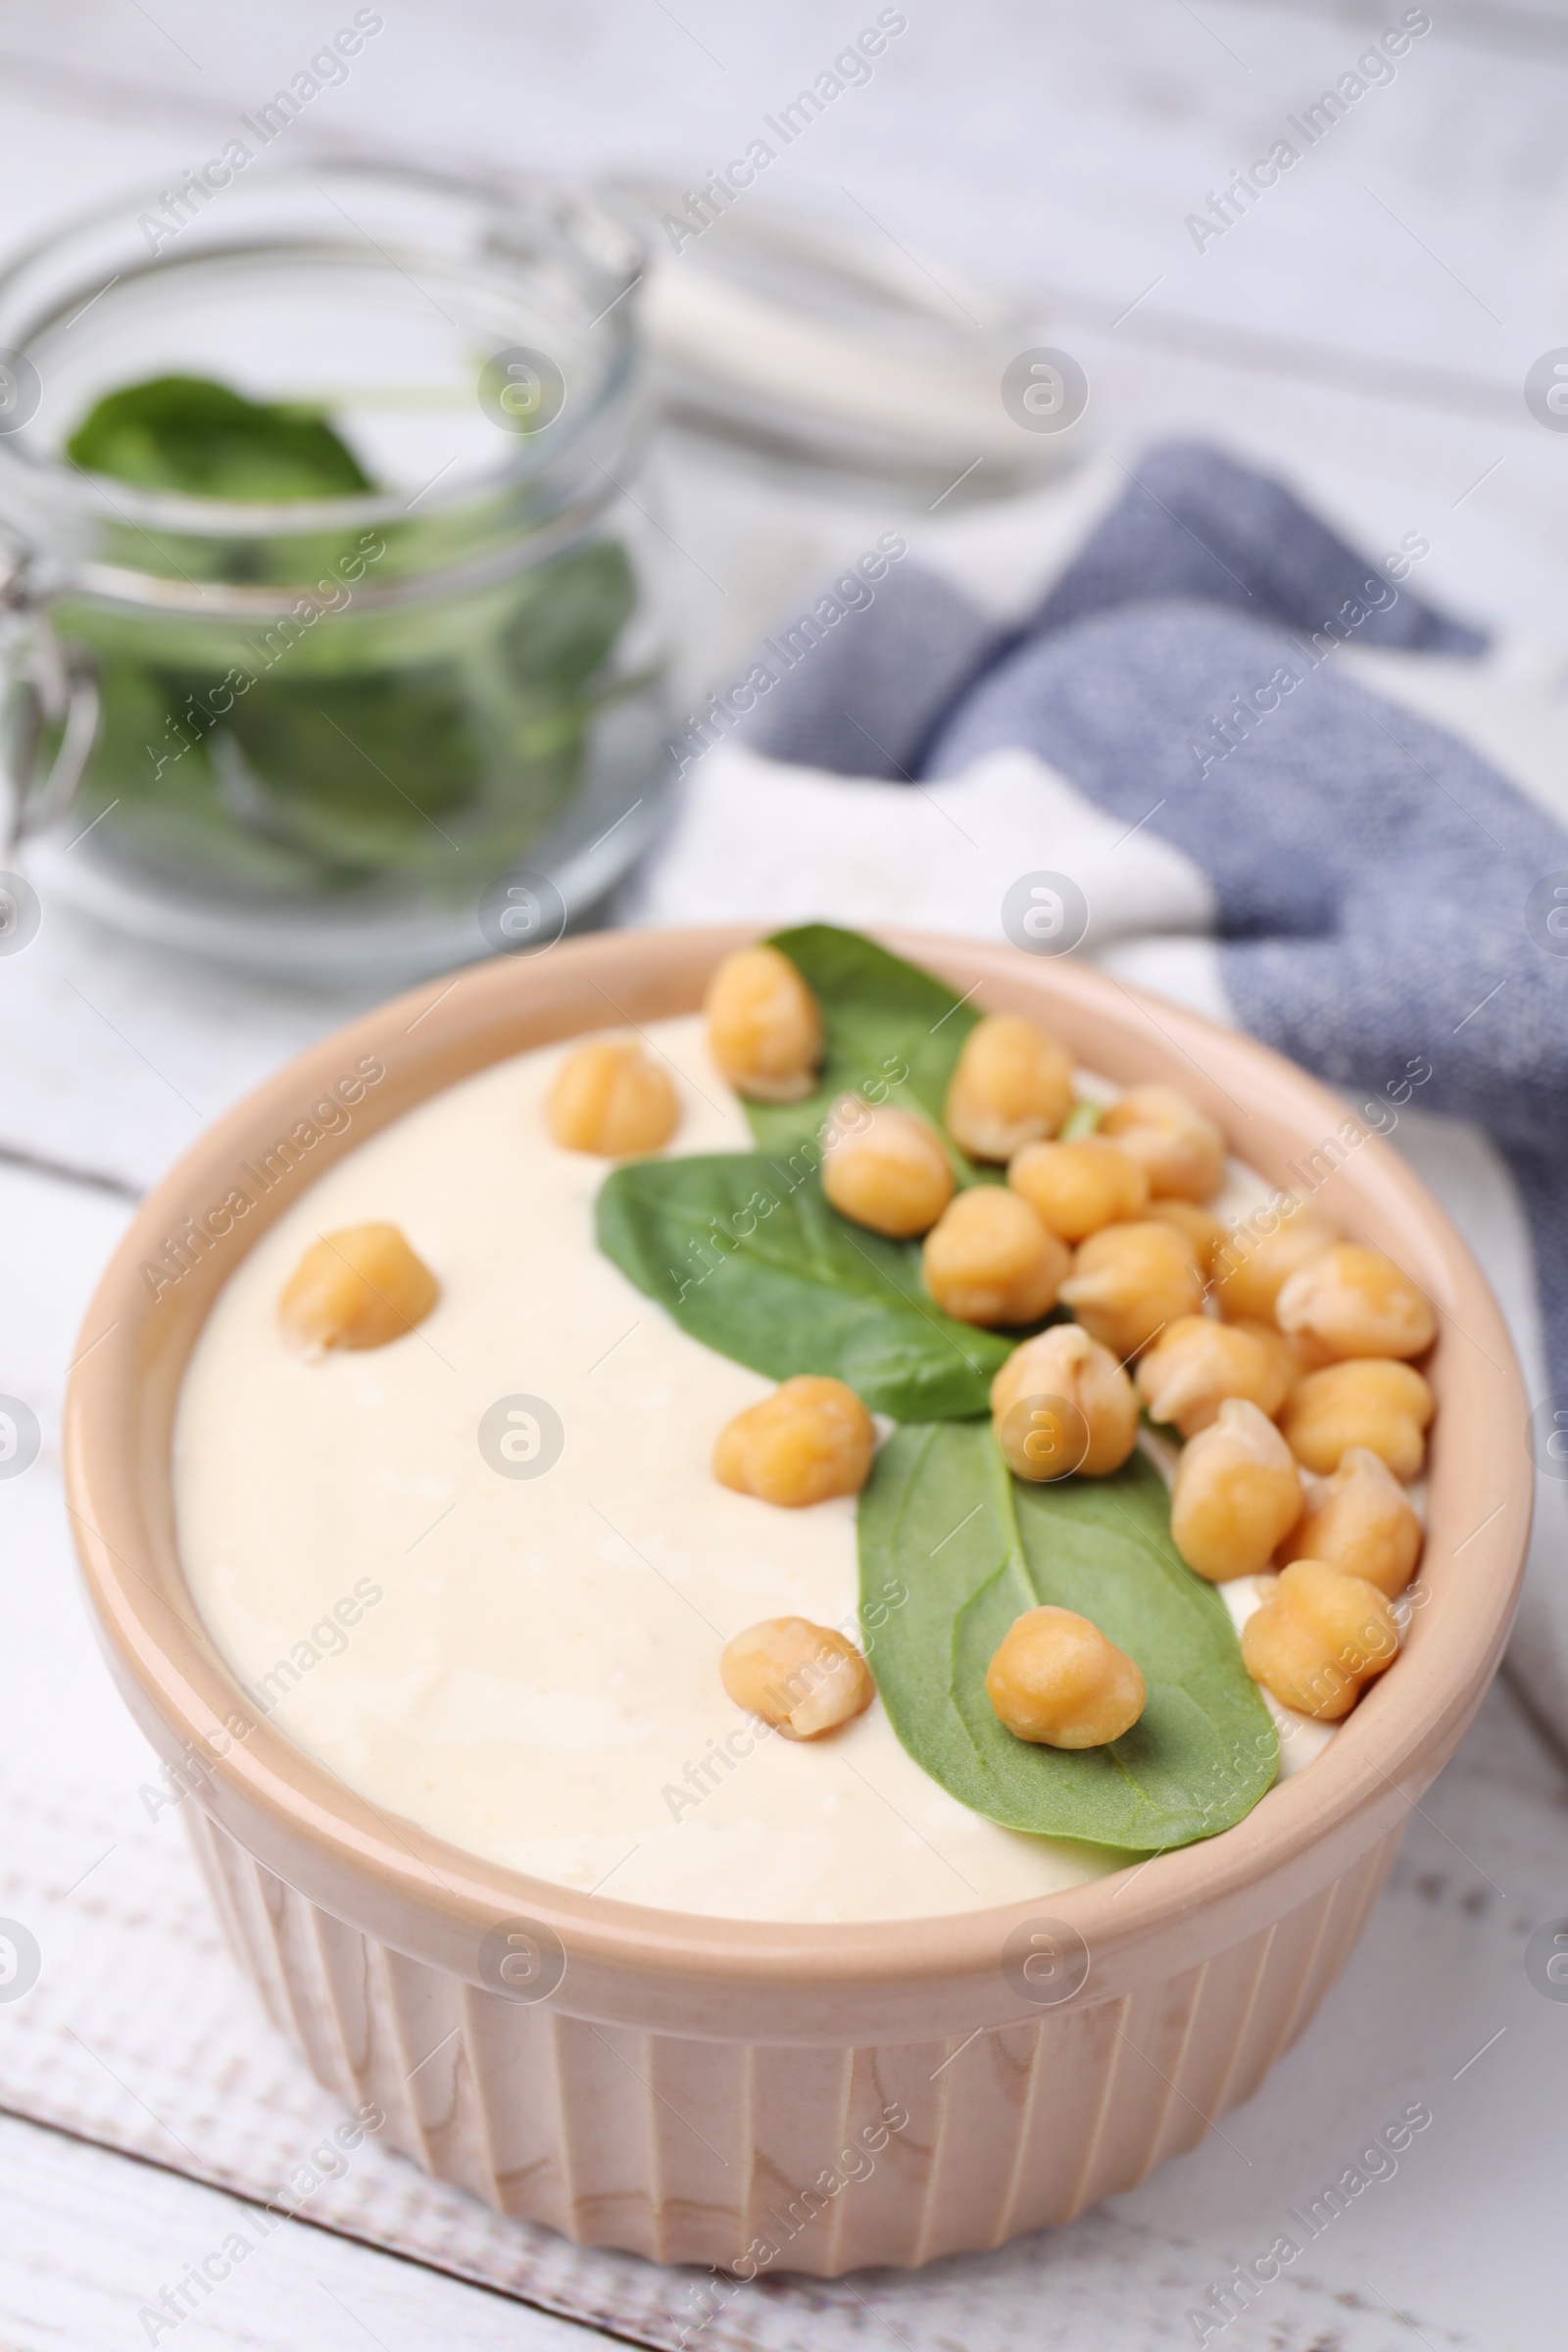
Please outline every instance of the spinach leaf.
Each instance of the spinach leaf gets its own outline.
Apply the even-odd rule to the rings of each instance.
[[[579,688],[601,668],[637,605],[637,582],[624,549],[613,540],[604,540],[568,554],[524,575],[518,584],[516,606],[501,636],[501,650],[511,674],[519,683],[562,696]]]
[[[79,467],[151,489],[165,489],[212,499],[266,503],[346,496],[375,487],[349,449],[317,409],[294,403],[255,403],[218,381],[171,374],[125,387],[101,398],[67,441],[67,454]]]
[[[964,1041],[981,1016],[941,981],[858,934],[821,923],[778,933],[768,942],[791,959],[813,992],[823,1016],[826,1051],[816,1091],[804,1102],[787,1104],[745,1103],[752,1130],[763,1149],[786,1153],[822,1129],[836,1101],[845,1093],[886,1088],[872,1095],[921,1113],[937,1126],[960,1186],[1001,1177],[1003,1171],[977,1168],[941,1129],[945,1095]]]
[[[842,1377],[873,1408],[905,1420],[933,1421],[985,1413],[991,1379],[1018,1340],[954,1321],[936,1309],[920,1283],[919,1244],[895,1242],[849,1223],[825,1202],[808,1150],[785,1158],[735,1152],[633,1162],[613,1170],[600,1191],[597,1214],[598,1245],[639,1289],[664,1306],[682,1328],[714,1349],[778,1380],[807,1372]]]
[[[1011,1829],[1142,1852],[1186,1844],[1223,1830],[1246,1815],[1274,1780],[1278,1744],[1264,1700],[1246,1673],[1230,1617],[1217,1592],[1185,1569],[1170,1541],[1167,1494],[1157,1472],[1138,1453],[1114,1477],[1031,1486],[1010,1478],[988,1425],[902,1427],[881,1449],[858,1513],[862,1603],[869,1609],[896,1579],[910,1597],[883,1620],[870,1655],[876,1682],[897,1735],[913,1759],[959,1801]],[[1015,1617],[1042,1602],[1085,1614],[1137,1662],[1149,1686],[1146,1712],[1130,1733],[1102,1749],[1058,1750],[1019,1740],[998,1721],[983,1689],[987,1664]]]

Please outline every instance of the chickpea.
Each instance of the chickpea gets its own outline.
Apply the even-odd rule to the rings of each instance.
[[[1145,1221],[1106,1226],[1087,1239],[1077,1250],[1069,1278],[1060,1287],[1059,1297],[1096,1339],[1124,1360],[1139,1351],[1174,1320],[1196,1314],[1201,1303],[1202,1282],[1191,1243],[1168,1224]]]
[[[822,1023],[816,1001],[796,966],[778,949],[760,943],[727,956],[711,977],[705,1000],[710,1050],[722,1076],[746,1098],[783,1103],[803,1100],[813,1091],[823,1049]]]
[[[1025,1143],[1054,1134],[1073,1105],[1072,1057],[1056,1040],[1023,1016],[1004,1014],[984,1017],[966,1038],[947,1093],[944,1116],[949,1131],[960,1148],[977,1160],[1006,1162]]]
[[[1099,1133],[1114,1141],[1145,1166],[1152,1196],[1206,1200],[1218,1190],[1224,1176],[1225,1141],[1221,1130],[1177,1090],[1162,1084],[1147,1084],[1131,1089],[1102,1112]]]
[[[1192,1243],[1205,1280],[1211,1277],[1220,1252],[1230,1239],[1230,1228],[1208,1210],[1189,1200],[1173,1198],[1153,1200],[1142,1213],[1150,1220],[1170,1224]]]
[[[1199,1575],[1216,1583],[1262,1569],[1300,1515],[1302,1494],[1298,1467],[1281,1434],[1252,1401],[1231,1397],[1221,1404],[1215,1421],[1183,1448],[1177,1466],[1171,1498],[1171,1535],[1182,1559]]]
[[[1374,1250],[1340,1243],[1301,1267],[1280,1288],[1274,1315],[1282,1331],[1319,1346],[1333,1357],[1412,1357],[1425,1351],[1436,1335],[1436,1317],[1428,1298],[1393,1261]]]
[[[657,1151],[672,1137],[681,1117],[677,1098],[669,1075],[635,1037],[595,1039],[576,1049],[561,1063],[547,1098],[546,1115],[554,1141],[564,1149],[617,1158]]]
[[[285,1339],[296,1348],[366,1349],[390,1344],[422,1321],[439,1298],[439,1284],[393,1223],[373,1222],[325,1234],[306,1251],[280,1296],[278,1312]]]
[[[1348,1447],[1366,1447],[1377,1453],[1397,1480],[1408,1481],[1419,1475],[1424,1457],[1424,1433],[1433,1418],[1436,1403],[1427,1382],[1408,1364],[1390,1358],[1351,1358],[1306,1375],[1294,1392],[1282,1413],[1282,1430],[1296,1455],[1308,1469],[1326,1476],[1337,1470]]]
[[[1283,1403],[1291,1386],[1268,1349],[1257,1338],[1240,1326],[1226,1325],[1202,1315],[1191,1315],[1170,1324],[1140,1361],[1136,1379],[1138,1392],[1152,1420],[1175,1426],[1187,1440],[1214,1422],[1222,1402],[1229,1397],[1247,1398],[1272,1419]]]
[[[1385,1670],[1397,1654],[1397,1630],[1386,1597],[1374,1585],[1314,1559],[1301,1559],[1284,1569],[1272,1592],[1245,1623],[1240,1637],[1244,1662],[1250,1677],[1265,1687],[1281,1704],[1323,1721],[1338,1720],[1351,1709],[1363,1685]]]
[[[837,1130],[824,1151],[821,1173],[823,1189],[829,1202],[845,1216],[884,1235],[905,1239],[930,1230],[954,1195],[956,1179],[935,1131],[913,1113],[887,1104],[874,1110],[854,1096],[839,1104],[835,1113]]]
[[[851,1388],[835,1378],[802,1375],[788,1379],[769,1396],[733,1418],[718,1435],[712,1458],[713,1474],[721,1485],[781,1506],[798,1507],[859,1492],[869,1475],[875,1446],[875,1428],[869,1413]]]
[[[1025,1342],[1005,1360],[993,1381],[990,1399],[999,1444],[1011,1471],[1038,1483],[1078,1471],[1093,1477],[1108,1475],[1129,1458],[1138,1438],[1138,1403],[1131,1379],[1115,1357],[1078,1325],[1061,1323]]]
[[[1226,1326],[1250,1336],[1263,1346],[1281,1388],[1281,1402],[1272,1409],[1269,1417],[1278,1419],[1284,1401],[1293,1392],[1307,1370],[1317,1368],[1307,1357],[1299,1343],[1285,1336],[1274,1324],[1244,1317]]]
[[[840,1633],[795,1615],[760,1622],[729,1641],[722,1653],[719,1670],[725,1691],[735,1703],[760,1718],[790,1740],[814,1740],[839,1728],[868,1708],[875,1693],[871,1674],[860,1651]]]
[[[1290,1557],[1315,1559],[1369,1584],[1391,1598],[1402,1591],[1415,1569],[1424,1538],[1420,1519],[1396,1479],[1379,1455],[1364,1447],[1350,1446],[1342,1455],[1339,1467],[1308,1503],[1300,1523],[1288,1540]]]
[[[1235,1231],[1217,1255],[1213,1269],[1216,1303],[1227,1320],[1250,1319],[1272,1321],[1278,1293],[1291,1275],[1339,1242],[1338,1230],[1316,1211],[1298,1202],[1291,1202],[1278,1213],[1278,1221],[1268,1233],[1261,1233],[1245,1223]]]
[[[921,1257],[926,1288],[937,1305],[956,1319],[981,1325],[1018,1325],[1035,1321],[1055,1303],[1058,1288],[1072,1261],[1067,1247],[1045,1227],[1025,1200],[1003,1187],[985,1183],[956,1194],[926,1238]]]
[[[1123,1736],[1139,1720],[1146,1702],[1146,1685],[1139,1667],[1087,1618],[1061,1607],[1045,1604],[1017,1617],[990,1661],[985,1680],[986,1692],[1000,1721],[1020,1740],[1063,1749],[1080,1749],[1102,1745]]]
[[[1114,1145],[1095,1136],[1069,1141],[1043,1141],[1026,1144],[1008,1162],[1007,1185],[1029,1202],[1043,1223],[1065,1242],[1075,1245],[1109,1223],[1142,1215],[1149,1198],[1149,1181],[1142,1164]]]

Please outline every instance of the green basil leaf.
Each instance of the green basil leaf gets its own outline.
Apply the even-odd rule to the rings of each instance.
[[[1031,1486],[1008,1474],[988,1424],[898,1429],[880,1451],[858,1512],[862,1606],[878,1615],[869,1662],[898,1738],[915,1761],[960,1802],[1010,1829],[1143,1852],[1182,1845],[1214,1835],[1244,1817],[1274,1781],[1278,1743],[1265,1701],[1246,1673],[1232,1621],[1217,1591],[1187,1571],[1171,1544],[1165,1485],[1140,1453],[1111,1478]],[[1144,1717],[1124,1738],[1102,1748],[1064,1751],[1018,1740],[998,1721],[983,1688],[987,1665],[1015,1617],[1045,1602],[1086,1615],[1140,1665],[1149,1690]],[[888,1612],[884,1594],[896,1584],[909,1598]]]
[[[939,1312],[922,1289],[918,1244],[891,1241],[842,1219],[825,1201],[809,1150],[784,1157],[731,1153],[635,1161],[613,1170],[600,1191],[597,1212],[598,1245],[640,1290],[665,1307],[681,1327],[719,1352],[778,1380],[803,1372],[840,1377],[871,1407],[897,1418],[925,1422],[984,1414],[992,1379],[1018,1340],[957,1322]]]
[[[933,975],[906,962],[858,934],[821,923],[778,933],[768,942],[793,961],[815,997],[822,1013],[826,1050],[816,1091],[803,1102],[786,1104],[745,1103],[756,1140],[766,1150],[787,1154],[808,1137],[818,1137],[840,1096],[875,1089],[872,1101],[887,1100],[923,1115],[937,1127],[960,1185],[1000,1179],[1003,1171],[976,1167],[947,1136],[941,1125],[947,1090],[964,1041],[981,1015]]]
[[[80,468],[152,489],[165,489],[207,498],[244,502],[275,502],[347,496],[375,487],[348,447],[316,409],[295,403],[257,404],[217,381],[172,374],[126,386],[100,399],[67,441],[67,454]]]

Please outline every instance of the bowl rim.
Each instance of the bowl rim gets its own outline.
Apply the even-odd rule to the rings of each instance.
[[[985,1984],[990,2023],[1040,2013],[1000,1981],[999,1945],[1048,1910],[1095,1953],[1098,1998],[1159,1952],[1161,1971],[1211,1951],[1221,1925],[1254,1919],[1258,1884],[1273,1879],[1303,1896],[1398,1825],[1457,1742],[1499,1660],[1523,1569],[1534,1485],[1523,1436],[1529,1405],[1510,1341],[1484,1275],[1441,1207],[1379,1133],[1365,1132],[1322,1182],[1330,1213],[1351,1233],[1391,1247],[1439,1303],[1443,1331],[1428,1372],[1439,1398],[1422,1574],[1437,1604],[1418,1613],[1396,1673],[1379,1679],[1322,1754],[1227,1832],[1054,1894],[926,1918],[844,1923],[758,1922],[654,1908],[560,1886],[475,1856],[361,1797],[259,1712],[201,1625],[174,1552],[169,1444],[180,1374],[214,1298],[248,1248],[320,1172],[418,1102],[529,1046],[636,1021],[699,1008],[704,978],[723,954],[760,936],[758,924],[590,933],[535,956],[500,957],[394,998],[325,1036],[214,1121],[144,1201],[113,1254],[83,1322],[66,1402],[66,1495],[94,1623],[123,1694],[169,1764],[196,1761],[184,1780],[199,1805],[281,1877],[396,1948],[479,1984],[478,1940],[496,1922],[528,1919],[562,1940],[576,1986],[566,2009],[611,2012],[636,1979],[701,2034],[704,1988],[789,1996],[818,2039],[835,2005],[898,2014],[901,1994]],[[1036,957],[1009,947],[876,924],[867,934],[1003,1010],[1035,1010],[1091,1065],[1123,1085],[1171,1074],[1206,1108],[1226,1102],[1264,1136],[1227,1142],[1275,1184],[1287,1143],[1300,1154],[1352,1127],[1343,1099],[1264,1045],[1070,957]],[[327,1134],[250,1219],[194,1247],[190,1225],[339,1075],[368,1059],[384,1072],[341,1134]],[[155,1281],[168,1236],[183,1237],[189,1268]],[[1444,1444],[1444,1420],[1471,1434],[1465,1448]],[[260,1718],[218,1748],[242,1710]]]

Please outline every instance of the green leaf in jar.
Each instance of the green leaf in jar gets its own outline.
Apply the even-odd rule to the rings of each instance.
[[[443,844],[454,854],[453,820],[476,799],[483,773],[481,757],[456,678],[445,666],[321,678],[283,675],[260,681],[229,712],[226,723],[250,772],[265,789],[270,812],[280,833],[324,858],[366,865],[437,862]]]
[[[1167,1493],[1156,1471],[1138,1453],[1114,1476],[1032,1486],[1010,1477],[988,1423],[899,1428],[882,1448],[858,1508],[861,1593],[868,1606],[896,1581],[910,1597],[882,1623],[871,1651],[873,1674],[896,1734],[912,1758],[958,1801],[1012,1830],[1148,1853],[1203,1839],[1243,1819],[1274,1781],[1277,1738],[1263,1698],[1247,1674],[1229,1614],[1217,1591],[1187,1571],[1170,1542]],[[1125,1737],[1100,1749],[1060,1750],[1020,1740],[1001,1725],[983,1689],[987,1665],[1015,1617],[1045,1602],[1087,1616],[1139,1665],[1149,1690],[1145,1714]]]
[[[629,553],[613,536],[567,548],[535,566],[440,595],[383,596],[430,562],[422,516],[357,539],[294,529],[287,502],[341,498],[377,487],[322,412],[300,403],[262,403],[210,379],[172,374],[124,386],[100,400],[71,437],[67,454],[83,469],[198,499],[277,505],[261,534],[135,531],[134,564],[160,559],[175,574],[277,586],[277,610],[247,628],[221,616],[123,611],[80,598],[61,624],[99,663],[104,714],[76,812],[94,835],[86,857],[122,860],[162,888],[214,890],[236,900],[331,901],[412,887],[456,906],[545,837],[577,793],[642,728],[657,759],[657,671],[629,674],[619,649],[640,600]]]
[[[500,637],[502,656],[517,683],[564,694],[581,687],[604,666],[620,632],[637,608],[637,584],[626,551],[614,540],[603,540],[561,557],[523,575],[517,584],[516,604]]]
[[[170,374],[127,386],[101,398],[67,441],[66,453],[78,467],[146,488],[216,500],[267,503],[350,496],[376,486],[318,410],[297,403],[257,403],[214,380]]]
[[[636,1161],[613,1170],[600,1191],[597,1214],[598,1245],[640,1290],[665,1307],[683,1329],[715,1350],[778,1380],[806,1372],[842,1378],[872,1408],[901,1419],[932,1421],[986,1413],[991,1380],[1021,1335],[984,1331],[943,1315],[922,1289],[919,1244],[895,1242],[848,1222],[828,1205],[808,1152],[775,1155],[729,1153]]]

